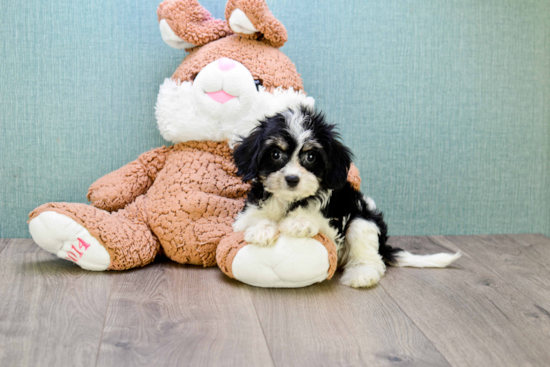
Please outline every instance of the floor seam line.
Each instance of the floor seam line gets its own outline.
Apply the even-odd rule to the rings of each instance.
[[[264,338],[265,343],[269,353],[270,358],[272,362],[273,366],[276,366],[275,362],[273,358],[271,349],[268,341],[262,324],[259,317],[254,300],[253,300],[252,296],[250,297],[258,322],[259,326],[262,331],[262,334]]]
[[[11,238],[2,238],[3,240],[7,240],[6,241],[5,245],[0,248],[0,254],[2,253],[5,248],[7,248],[7,247],[13,239]]]
[[[418,330],[429,342],[448,364],[450,366],[454,366],[447,358],[439,348],[437,348],[435,344],[433,342],[424,332],[420,327],[409,315],[394,298],[380,282],[380,285],[385,292],[392,300],[403,313],[412,323]]]
[[[115,281],[115,278],[113,277],[109,294],[108,301],[105,314],[103,325],[102,327],[100,339],[97,352],[96,358],[95,367],[97,367],[99,360],[100,351],[103,340],[104,332],[108,315],[108,312],[110,308],[110,303],[113,290]]]

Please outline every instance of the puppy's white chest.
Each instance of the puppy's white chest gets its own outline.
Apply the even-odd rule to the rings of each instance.
[[[281,221],[286,215],[289,208],[289,204],[288,202],[275,197],[272,197],[267,200],[263,202],[260,209],[263,215],[267,218],[277,222]]]

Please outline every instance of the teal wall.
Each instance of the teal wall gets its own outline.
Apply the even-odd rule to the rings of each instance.
[[[289,40],[283,51],[295,62],[304,79],[306,90],[331,119],[340,124],[346,142],[354,149],[363,178],[363,188],[386,213],[392,235],[542,232],[550,236],[550,2],[545,0],[377,1],[366,0],[322,1],[270,0],[267,4],[288,29]],[[186,53],[169,48],[160,38],[155,12],[159,0],[135,1],[80,0],[18,1],[0,0],[0,237],[27,237],[26,214],[39,204],[51,201],[85,202],[87,187],[96,179],[131,160],[148,149],[165,144],[155,127],[154,106],[159,84],[176,69]],[[224,1],[207,0],[201,2],[218,17],[223,17]]]

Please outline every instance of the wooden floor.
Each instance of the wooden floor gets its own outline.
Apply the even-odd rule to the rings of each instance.
[[[550,366],[550,239],[541,235],[499,235],[494,236],[422,237],[395,237],[390,240],[393,244],[418,253],[462,250],[464,254],[454,267],[446,269],[390,268],[378,287],[367,290],[357,290],[339,285],[338,278],[302,289],[264,289],[251,287],[229,279],[219,269],[184,266],[163,259],[144,268],[129,271],[96,273],[84,271],[39,249],[30,239],[0,240],[0,366],[361,366]]]

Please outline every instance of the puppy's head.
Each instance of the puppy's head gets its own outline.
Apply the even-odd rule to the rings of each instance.
[[[302,107],[295,109],[291,109],[261,121],[259,126],[254,129],[248,137],[244,138],[234,151],[235,163],[238,169],[238,173],[246,181],[254,179],[263,184],[266,191],[284,200],[295,201],[314,195],[320,188],[337,190],[345,184],[351,163],[351,151],[341,143],[339,134],[334,130],[335,126],[326,123],[323,115],[308,107]]]

